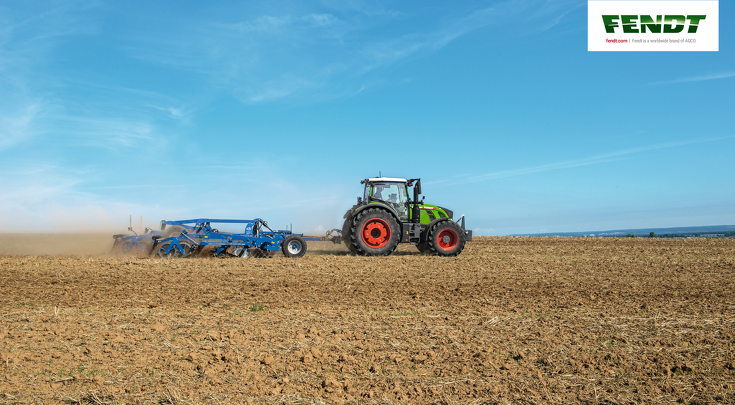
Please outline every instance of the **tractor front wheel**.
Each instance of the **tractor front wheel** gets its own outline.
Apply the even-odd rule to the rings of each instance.
[[[357,254],[368,256],[385,256],[391,254],[396,248],[399,242],[400,234],[400,230],[398,222],[386,211],[382,209],[371,208],[361,212],[354,217],[350,234],[351,243]]]
[[[450,220],[446,220],[437,223],[429,230],[426,243],[427,243],[430,253],[439,256],[456,256],[461,253],[465,245],[466,240],[464,231],[457,223]]]

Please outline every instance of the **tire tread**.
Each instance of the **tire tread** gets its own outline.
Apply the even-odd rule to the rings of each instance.
[[[427,238],[426,242],[428,249],[428,254],[445,257],[453,257],[459,255],[464,249],[466,241],[463,230],[454,222],[450,220],[446,220],[438,222],[432,226],[427,234]],[[453,252],[448,254],[444,251],[436,246],[435,234],[441,226],[443,230],[446,223],[451,228],[457,233],[459,240],[459,248]]]

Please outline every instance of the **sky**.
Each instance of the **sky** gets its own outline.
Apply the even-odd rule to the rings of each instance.
[[[486,235],[735,224],[735,64],[732,25],[720,23],[720,52],[587,52],[587,2],[583,0],[441,1],[138,1],[68,0],[0,3],[0,232],[121,232],[131,217],[153,228],[161,220],[200,218],[264,219],[275,228],[315,234],[342,226],[342,216],[362,193],[361,179],[375,176],[421,178],[426,202],[450,208],[478,235]],[[727,22],[735,10],[735,2],[721,1],[720,22]]]

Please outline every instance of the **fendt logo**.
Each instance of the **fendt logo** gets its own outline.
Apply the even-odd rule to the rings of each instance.
[[[719,51],[719,1],[713,0],[588,0],[588,51]]]
[[[690,15],[686,16],[682,15],[657,15],[655,20],[651,15],[602,15],[606,33],[616,33],[615,28],[621,27],[618,23],[622,24],[622,33],[646,33],[647,31],[651,33],[669,33],[674,34],[683,32],[688,20],[688,29],[687,33],[696,33],[701,21],[706,19],[707,15]]]

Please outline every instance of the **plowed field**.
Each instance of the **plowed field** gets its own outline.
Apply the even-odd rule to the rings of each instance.
[[[159,404],[320,403],[396,404],[401,403],[554,403],[735,403],[735,240],[702,240],[478,237],[456,258],[421,257],[412,246],[401,247],[395,255],[384,258],[355,257],[328,243],[309,243],[310,252],[303,259],[267,258],[126,259],[103,256],[0,255],[0,403],[155,403]]]

